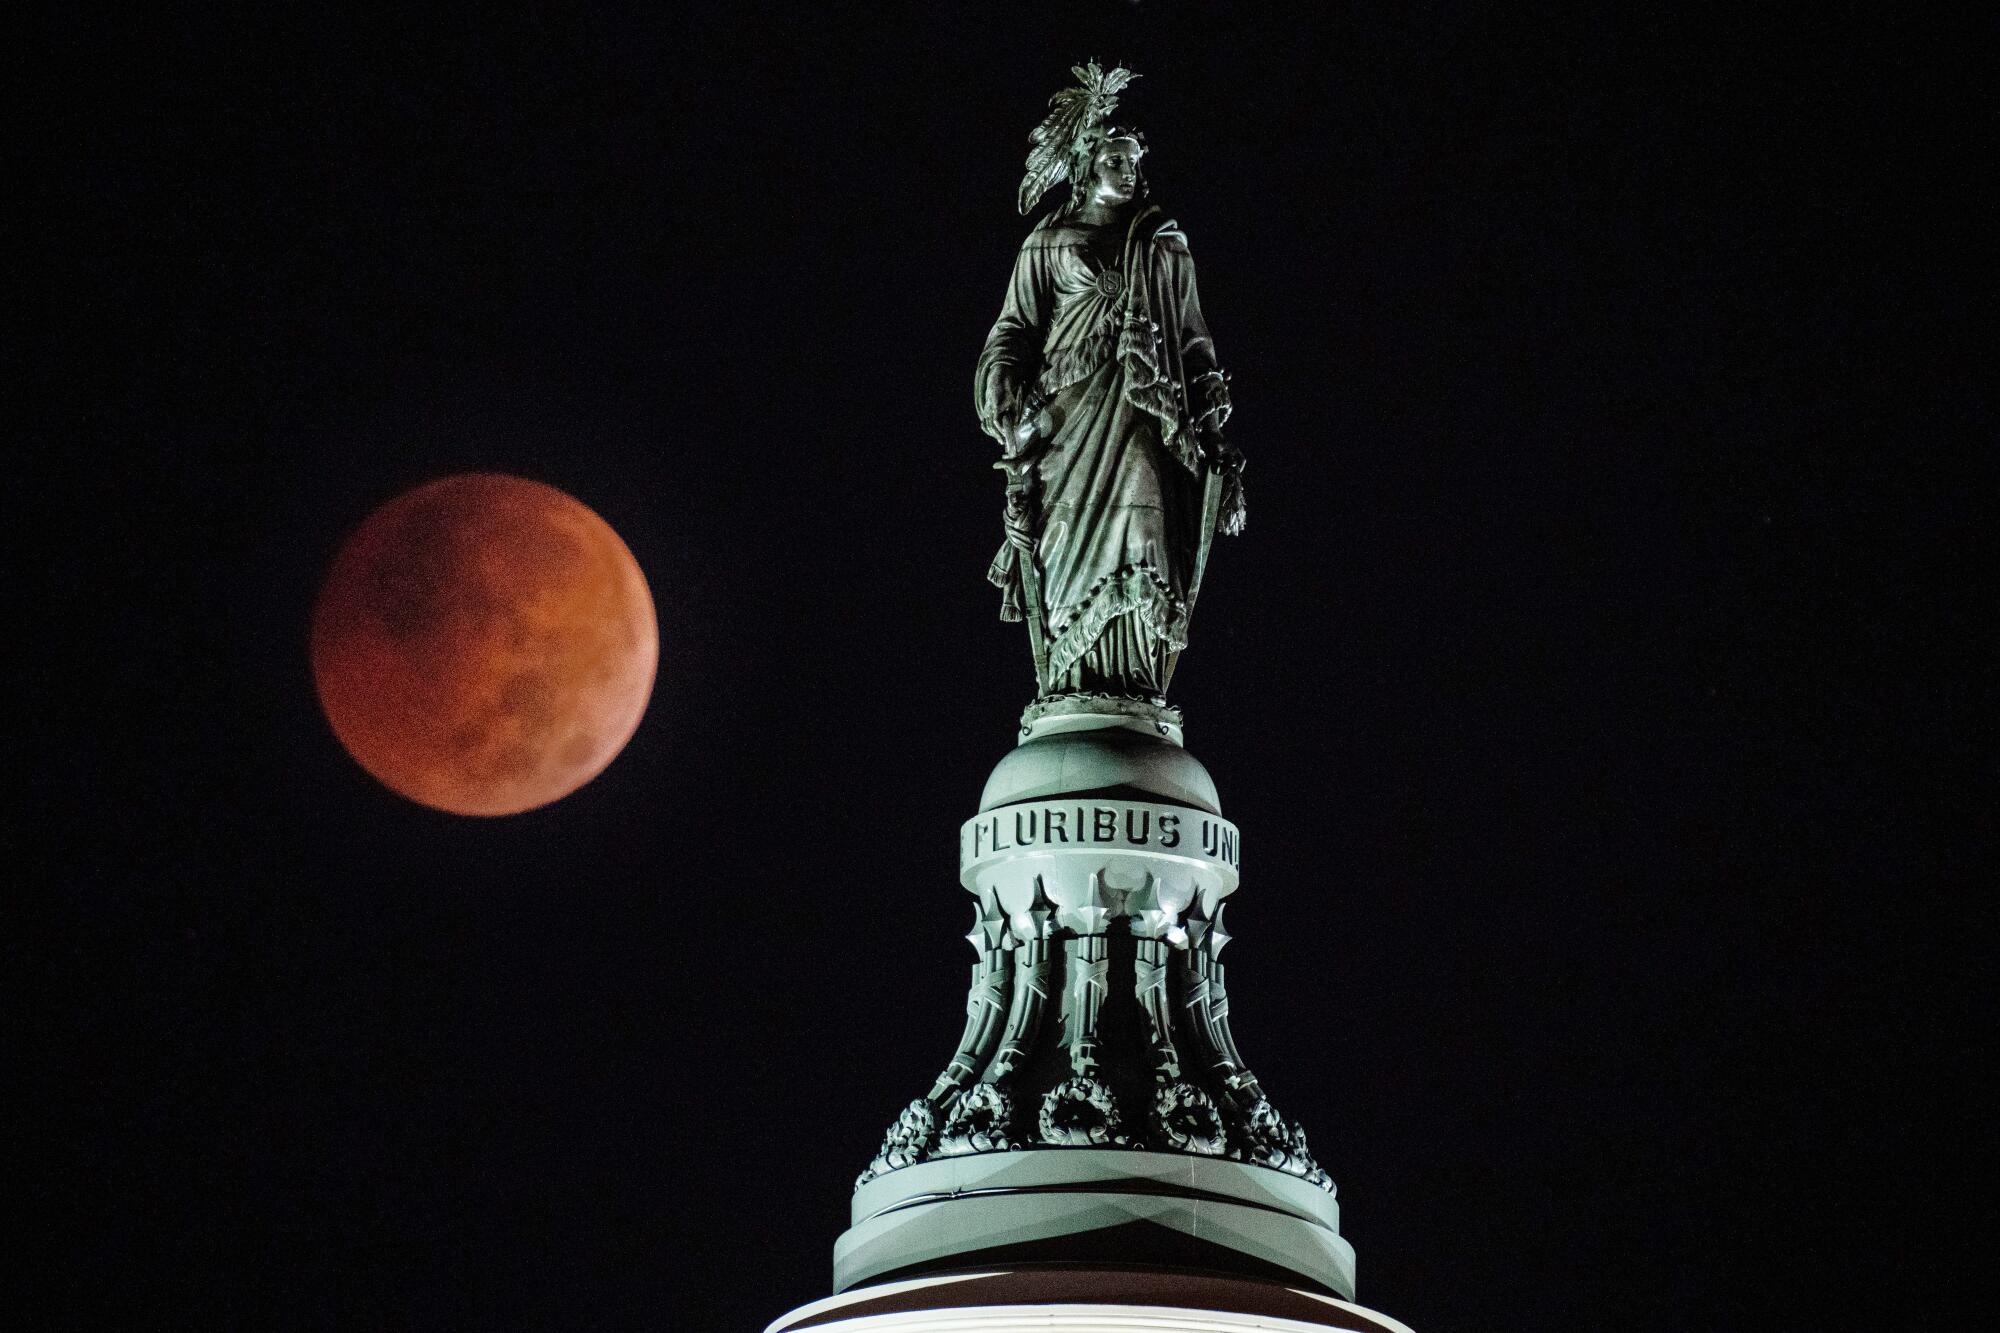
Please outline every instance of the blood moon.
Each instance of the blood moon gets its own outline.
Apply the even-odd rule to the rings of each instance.
[[[346,542],[333,561],[313,616],[310,652],[317,693],[336,736],[363,768],[394,791],[430,807],[465,815],[505,815],[537,807],[564,797],[600,774],[633,735],[650,696],[658,664],[658,627],[648,586],[632,554],[609,525],[584,504],[552,486],[511,476],[481,473],[446,477],[402,494],[379,507]]]

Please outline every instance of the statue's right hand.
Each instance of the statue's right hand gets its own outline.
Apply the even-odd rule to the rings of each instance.
[[[1024,396],[1019,387],[1012,383],[1003,381],[998,387],[990,419],[990,430],[1009,456],[1017,451],[1015,445],[1024,406]]]
[[[1018,420],[1009,435],[1006,449],[1009,457],[1028,458],[1036,453],[1042,441],[1042,424],[1041,413],[1032,418],[1024,417]]]
[[[982,423],[996,440],[1003,440],[1014,433],[1014,422],[1020,419],[1020,394],[1005,380],[1000,380],[992,389],[992,396],[986,400],[986,415]]]

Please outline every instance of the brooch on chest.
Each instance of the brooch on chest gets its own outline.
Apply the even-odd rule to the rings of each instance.
[[[1112,268],[1107,268],[1098,274],[1095,281],[1095,286],[1098,293],[1108,299],[1116,299],[1122,292],[1125,284],[1122,271]]]

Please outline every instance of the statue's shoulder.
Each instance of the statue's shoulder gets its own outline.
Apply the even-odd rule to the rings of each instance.
[[[1021,249],[1025,252],[1030,251],[1071,247],[1085,242],[1085,235],[1082,230],[1061,220],[1060,215],[1052,213],[1043,217],[1030,231],[1024,239]]]
[[[1152,243],[1157,249],[1185,257],[1189,252],[1186,234],[1175,219],[1156,207],[1142,220],[1142,224],[1150,231]]]

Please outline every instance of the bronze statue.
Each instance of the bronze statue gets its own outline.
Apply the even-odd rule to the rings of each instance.
[[[857,1182],[852,1226],[836,1249],[836,1284],[843,1289],[891,1276],[1160,1255],[1163,1243],[1198,1267],[1268,1276],[1291,1271],[1323,1290],[1352,1294],[1353,1248],[1339,1236],[1332,1181],[1310,1153],[1303,1130],[1277,1110],[1236,1046],[1223,961],[1225,909],[1241,878],[1241,840],[1205,767],[1183,746],[1181,718],[1164,697],[1215,534],[1242,528],[1241,457],[1221,439],[1231,400],[1201,313],[1185,236],[1145,195],[1143,137],[1108,120],[1131,72],[1085,64],[1036,132],[1019,201],[1024,214],[1054,185],[1069,182],[1066,201],[1030,231],[976,370],[976,404],[1008,477],[1007,538],[990,574],[1004,591],[1003,616],[1028,621],[1040,689],[1022,715],[1019,742],[993,769],[959,835],[959,883],[974,896],[973,965],[959,1044],[924,1094],[905,1105]]]
[[[1081,693],[1162,704],[1216,530],[1239,533],[1244,523],[1240,456],[1221,436],[1232,402],[1197,300],[1193,261],[1179,226],[1148,199],[1143,168],[1146,143],[1138,131],[1106,123],[1133,73],[1092,63],[1072,69],[1079,85],[1053,97],[1050,114],[1035,131],[1018,202],[1025,215],[1050,188],[1068,181],[1068,198],[1033,228],[1022,245],[1002,307],[976,366],[975,395],[981,425],[1001,446],[1009,479],[1005,542],[988,572],[1003,591],[1002,619],[1028,621],[1041,697]]]

